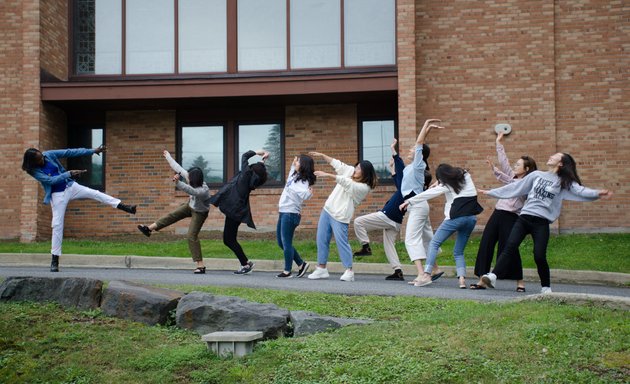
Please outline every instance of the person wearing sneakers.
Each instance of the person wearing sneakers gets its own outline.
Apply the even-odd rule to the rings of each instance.
[[[470,289],[487,289],[480,277],[490,271],[495,249],[498,242],[497,255],[501,253],[504,248],[512,228],[525,201],[525,196],[520,196],[509,199],[499,199],[493,212],[485,225],[480,242],[475,264],[474,274],[479,277],[479,281],[470,285]],[[524,176],[538,169],[535,160],[528,156],[521,156],[512,169],[501,141],[504,136],[503,132],[499,132],[496,139],[496,148],[500,169],[494,166],[491,159],[486,159],[497,179],[504,184],[508,184],[521,181]],[[516,292],[525,292],[525,288],[520,254],[517,250],[511,266],[506,276],[507,279],[517,280]]]
[[[335,178],[336,186],[326,201],[320,215],[317,230],[317,241],[318,265],[313,273],[308,276],[309,279],[323,279],[329,277],[327,266],[331,236],[334,234],[341,262],[346,269],[340,280],[349,282],[354,281],[354,273],[352,269],[352,253],[348,238],[348,228],[356,207],[362,202],[370,191],[376,186],[377,176],[372,163],[366,160],[360,161],[353,167],[319,152],[309,152],[311,156],[321,157],[334,168],[336,174],[331,174],[321,171],[315,171],[316,177]]]
[[[392,157],[390,160],[390,169],[396,190],[380,211],[357,217],[354,221],[354,225],[355,233],[362,245],[362,249],[354,253],[354,256],[364,256],[371,255],[370,243],[368,233],[371,230],[383,230],[383,243],[385,254],[394,272],[385,279],[390,280],[404,281],[402,267],[395,246],[395,241],[402,224],[404,213],[398,209],[399,205],[404,201],[400,188],[403,176],[404,163],[396,151],[397,139],[394,139],[390,146],[392,153]]]
[[[459,280],[459,286],[462,290],[467,288],[465,283],[466,267],[464,255],[464,249],[477,221],[476,215],[483,211],[477,200],[477,192],[471,176],[466,170],[446,164],[440,164],[436,170],[437,184],[425,191],[407,200],[400,207],[401,211],[407,207],[445,194],[446,202],[444,208],[445,218],[436,231],[430,243],[424,274],[414,285],[419,287],[428,285],[432,283],[432,270],[441,245],[445,241],[454,233],[457,233],[453,254],[455,259],[457,276]]]
[[[59,272],[59,259],[62,254],[62,248],[65,214],[67,206],[72,200],[91,199],[132,214],[136,214],[136,205],[131,206],[123,204],[120,199],[108,195],[99,191],[84,186],[74,181],[72,177],[77,177],[88,171],[85,170],[74,170],[66,171],[58,159],[86,156],[99,155],[107,150],[104,145],[94,149],[63,149],[41,152],[35,148],[28,148],[23,155],[22,169],[35,179],[40,182],[44,190],[44,205],[51,204],[52,214],[52,220],[51,261],[50,272]]]
[[[612,196],[612,192],[606,189],[596,190],[582,186],[573,157],[565,153],[556,153],[548,158],[547,165],[550,169],[546,172],[536,171],[524,177],[522,181],[491,190],[479,190],[479,192],[496,198],[503,199],[526,195],[527,198],[518,218],[512,229],[504,249],[498,257],[497,262],[492,272],[482,276],[483,283],[490,288],[494,288],[497,280],[505,277],[521,243],[528,234],[532,236],[534,257],[541,283],[541,293],[551,293],[550,280],[550,270],[546,257],[546,253],[549,237],[549,225],[559,217],[563,200],[582,201],[591,201]]]
[[[298,267],[297,277],[301,279],[308,270],[310,264],[303,260],[293,245],[293,238],[295,230],[300,223],[302,206],[305,200],[311,199],[312,193],[311,186],[315,183],[316,179],[314,172],[314,161],[310,156],[302,154],[294,158],[288,175],[287,180],[279,201],[279,216],[277,226],[277,241],[279,246],[283,251],[285,264],[284,269],[281,273],[276,276],[279,278],[287,278],[292,277],[292,265],[294,261]]]
[[[248,259],[237,240],[238,230],[241,223],[246,223],[248,227],[255,229],[250,207],[249,198],[252,191],[261,186],[266,182],[268,177],[265,165],[265,161],[269,156],[269,152],[262,150],[255,151],[249,150],[242,155],[241,160],[241,166],[240,170],[228,183],[221,187],[215,195],[211,196],[209,202],[220,209],[225,216],[223,236],[223,241],[226,246],[231,249],[238,259],[241,266],[234,274],[241,275],[250,274],[255,264]],[[249,159],[257,155],[262,157],[262,161],[249,165]]]
[[[431,183],[431,175],[427,161],[430,154],[430,147],[424,142],[432,128],[442,129],[445,127],[435,124],[442,121],[438,119],[427,119],[424,124],[417,138],[415,145],[410,148],[407,158],[410,162],[403,170],[403,178],[401,182],[401,194],[405,200],[425,191]],[[417,269],[417,277],[408,284],[415,284],[422,276],[424,272],[422,262],[427,256],[429,243],[434,236],[429,217],[430,212],[428,202],[422,201],[408,207],[409,211],[405,235],[405,246],[410,259],[415,265]],[[433,268],[433,280],[437,279],[443,275],[435,264]]]
[[[169,152],[164,150],[163,155],[175,173],[172,179],[178,189],[190,195],[189,201],[182,204],[172,212],[162,217],[148,226],[144,225],[138,225],[138,229],[146,236],[149,237],[153,231],[158,231],[187,217],[191,217],[187,235],[188,246],[193,260],[196,264],[193,274],[205,274],[206,268],[204,264],[201,249],[201,245],[198,236],[204,223],[208,216],[209,212],[209,188],[204,181],[203,171],[198,167],[192,167],[187,171],[173,159]],[[182,177],[187,183],[181,182]]]

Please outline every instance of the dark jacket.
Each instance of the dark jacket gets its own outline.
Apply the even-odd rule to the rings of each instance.
[[[388,218],[397,223],[402,224],[404,213],[400,211],[399,206],[405,201],[400,191],[404,167],[404,163],[397,153],[393,156],[395,167],[395,175],[392,176],[396,187],[396,191],[392,195],[381,210]]]
[[[255,229],[255,225],[253,221],[250,209],[249,198],[250,192],[261,185],[259,178],[253,171],[247,161],[257,153],[251,150],[242,155],[241,162],[241,171],[236,175],[226,184],[219,189],[216,194],[209,198],[209,202],[220,209],[225,216],[231,219],[242,223],[246,223],[248,227]]]

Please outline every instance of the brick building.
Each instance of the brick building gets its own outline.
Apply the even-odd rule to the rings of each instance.
[[[0,238],[28,241],[50,237],[50,208],[41,204],[43,191],[38,183],[19,169],[26,147],[47,149],[107,144],[107,156],[70,165],[91,170],[83,182],[140,207],[136,218],[90,202],[73,202],[66,215],[66,234],[74,237],[134,233],[136,224],[149,222],[187,198],[174,190],[162,151],[169,150],[187,167],[194,163],[206,168],[208,178],[217,186],[237,172],[239,154],[251,147],[264,147],[274,152],[272,182],[252,194],[253,215],[260,230],[275,229],[277,203],[287,168],[295,154],[316,150],[350,163],[366,157],[380,167],[387,160],[389,143],[395,134],[406,151],[426,118],[441,118],[447,129],[430,135],[432,169],[442,161],[470,169],[479,188],[497,185],[484,160],[494,153],[494,125],[508,122],[514,131],[504,142],[512,160],[527,152],[543,167],[549,155],[560,150],[575,156],[584,185],[614,190],[614,199],[588,204],[565,202],[563,213],[554,228],[562,232],[628,232],[629,224],[630,97],[629,86],[630,9],[625,1],[570,1],[300,0],[3,0],[0,4],[0,142],[2,165]],[[328,181],[315,185],[315,197],[306,204],[301,228],[315,228],[319,212],[333,185]],[[394,188],[384,181],[359,208],[358,215],[380,208]],[[222,229],[223,216],[213,208],[204,229]],[[442,201],[431,202],[433,223],[442,220]],[[479,219],[482,226],[495,202],[481,198],[486,210]],[[187,222],[168,230],[182,231]]]

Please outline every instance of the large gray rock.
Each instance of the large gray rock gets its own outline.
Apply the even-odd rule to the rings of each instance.
[[[312,312],[302,311],[291,311],[290,316],[290,320],[293,326],[293,336],[297,337],[335,329],[350,325],[360,325],[373,323],[371,320],[367,320],[343,318],[339,318],[326,316],[322,316]]]
[[[56,302],[65,307],[73,307],[81,309],[94,309],[99,307],[101,299],[103,282],[95,279],[60,277],[55,278],[41,277],[8,277],[0,286],[0,301],[32,301],[36,302],[51,301]]]
[[[288,330],[289,311],[272,304],[263,304],[251,302],[237,297],[217,296],[200,292],[191,292],[183,297],[177,306],[176,317],[177,326],[195,331],[201,335],[219,331],[262,331],[264,339],[271,339],[285,335]]]
[[[117,317],[136,321],[151,325],[160,324],[164,324],[168,321],[170,312],[176,308],[179,300],[184,294],[183,292],[123,281],[111,281],[104,292],[101,307],[102,311],[109,315]]]

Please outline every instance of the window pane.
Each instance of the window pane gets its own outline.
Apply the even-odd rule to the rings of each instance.
[[[104,184],[103,176],[104,172],[103,165],[103,159],[106,153],[104,152],[99,155],[95,155],[91,156],[91,171],[89,174],[90,179],[89,181],[89,185],[96,186],[103,186]],[[103,129],[91,129],[91,144],[90,148],[97,148],[103,144]]]
[[[345,66],[391,65],[395,64],[395,0],[344,0],[345,54]]]
[[[133,74],[174,73],[174,0],[126,0],[126,73]]]
[[[372,162],[379,178],[389,178],[391,174],[389,171],[389,160],[391,157],[391,152],[390,145],[394,138],[395,133],[393,120],[381,120],[379,121],[363,121],[362,126],[362,146],[363,159]]]
[[[95,32],[94,36],[95,40],[95,74],[120,74],[122,69],[122,6],[121,0],[96,0],[95,11]]]
[[[263,70],[286,69],[286,0],[239,0],[237,4],[238,20],[238,67],[240,71]]]
[[[182,127],[181,159],[182,159],[181,165],[186,169],[196,166],[202,169],[204,173],[204,181],[207,183],[222,183],[224,180],[224,146],[223,142],[224,138],[224,130],[223,126],[197,126],[193,127]]]
[[[268,174],[268,180],[282,181],[282,166],[281,162],[284,157],[282,153],[281,142],[281,137],[282,133],[280,124],[255,124],[251,125],[238,125],[238,141],[239,145],[238,156],[238,163],[240,168],[240,161],[242,154],[250,150],[254,150],[263,149],[269,152],[270,156],[266,162]],[[255,156],[249,159],[250,164],[261,161],[261,156]]]
[[[290,20],[291,26],[291,68],[309,68],[340,67],[340,30],[341,26],[340,19],[340,5],[339,0],[292,0],[290,4],[291,16]]]
[[[179,72],[183,73],[190,72],[225,72],[227,68],[227,51],[226,0],[179,0],[178,22],[179,32]]]

